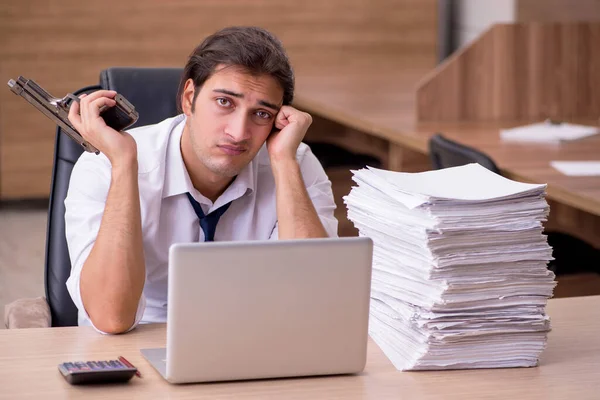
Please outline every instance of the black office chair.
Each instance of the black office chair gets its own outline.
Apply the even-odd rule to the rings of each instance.
[[[71,172],[74,164],[84,150],[58,128],[56,132],[56,137],[48,216],[45,267],[45,282],[46,298],[50,308],[52,317],[52,326],[77,326],[77,310],[69,295],[65,284],[70,274],[71,264],[66,242],[64,217],[65,213],[64,201],[67,193]],[[133,127],[157,123],[167,118],[177,115],[176,98],[182,68],[110,68],[101,72],[100,85],[87,87],[74,92],[77,95],[103,89],[115,90],[134,104],[139,114],[139,119]]]
[[[500,171],[492,159],[485,154],[477,150],[450,140],[439,134],[435,134],[430,140],[429,145],[430,157],[432,165],[434,169],[440,169],[474,163],[478,163],[489,170],[500,175]]]
[[[381,160],[373,156],[366,154],[353,152],[336,145],[328,143],[304,141],[306,144],[310,146],[312,152],[317,158],[323,167],[324,169],[333,168],[337,168],[358,169],[363,168],[368,165],[377,168],[381,168]]]
[[[593,272],[600,273],[600,251],[584,241],[562,232],[552,232],[546,231],[549,245],[552,246],[554,260],[548,263],[548,267],[558,275],[582,272]],[[463,165],[470,163],[477,163],[496,173],[501,174],[499,169],[492,159],[484,153],[446,138],[440,134],[436,134],[429,141],[430,160],[434,169],[439,169]]]

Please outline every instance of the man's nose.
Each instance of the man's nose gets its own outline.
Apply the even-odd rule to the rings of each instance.
[[[232,117],[228,124],[226,133],[234,140],[238,142],[248,139],[250,136],[250,121],[248,116],[244,113],[238,113]]]

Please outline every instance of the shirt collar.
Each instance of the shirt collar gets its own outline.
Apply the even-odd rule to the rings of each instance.
[[[180,148],[181,139],[185,122],[185,117],[180,123],[173,128],[168,141],[165,164],[165,179],[163,189],[163,199],[168,197],[186,193],[193,189],[193,186],[183,160]]]
[[[166,167],[165,180],[163,190],[163,199],[167,197],[183,194],[189,192],[199,203],[209,206],[211,211],[220,207],[247,194],[253,193],[255,188],[255,169],[254,164],[257,160],[252,160],[236,177],[214,204],[207,198],[198,192],[194,187],[183,160],[181,152],[181,139],[185,122],[185,117],[172,131],[168,142],[168,146],[166,154]]]

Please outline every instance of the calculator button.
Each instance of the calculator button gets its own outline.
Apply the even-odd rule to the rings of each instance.
[[[97,362],[92,361],[91,362],[87,362],[87,366],[91,368],[93,370],[97,370],[101,368],[95,363]]]
[[[80,369],[84,367],[86,365],[82,362],[74,362],[75,369]]]
[[[99,361],[97,362],[99,365],[101,370],[102,369],[110,369],[110,366],[106,363],[108,362],[103,361]]]
[[[71,362],[67,363],[63,363],[63,368],[68,372],[72,372],[77,370],[77,369],[73,363],[69,363]]]

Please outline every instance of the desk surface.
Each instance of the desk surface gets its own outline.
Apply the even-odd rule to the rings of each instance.
[[[189,385],[174,386],[166,383],[142,357],[139,348],[164,346],[166,333],[164,324],[142,326],[128,334],[115,336],[103,336],[86,327],[12,330],[0,330],[0,398],[67,398],[83,396],[87,399],[174,398],[234,398],[238,399],[265,398],[389,399],[412,398],[427,399],[434,398],[457,399],[477,398],[562,399],[584,399],[597,398],[600,386],[600,296],[550,300],[547,310],[553,321],[547,348],[542,356],[539,367],[529,368],[452,371],[400,372],[395,369],[375,344],[369,343],[367,367],[361,375]],[[56,366],[63,361],[113,359],[122,354],[140,369],[143,379],[134,378],[127,385],[106,385],[93,387],[71,386],[60,376]]]
[[[428,153],[428,139],[436,132],[441,132],[458,141],[488,153],[498,165],[506,176],[523,181],[548,184],[548,194],[550,198],[596,215],[600,215],[600,177],[568,177],[550,167],[549,162],[555,160],[600,160],[600,135],[559,146],[503,143],[500,139],[498,129],[502,127],[514,127],[527,122],[520,122],[484,124],[453,123],[417,124],[415,120],[415,92],[417,84],[432,68],[385,54],[379,56],[359,57],[344,64],[320,64],[311,69],[305,66],[298,71],[296,105],[311,113],[424,154]],[[598,121],[587,121],[594,125]]]

